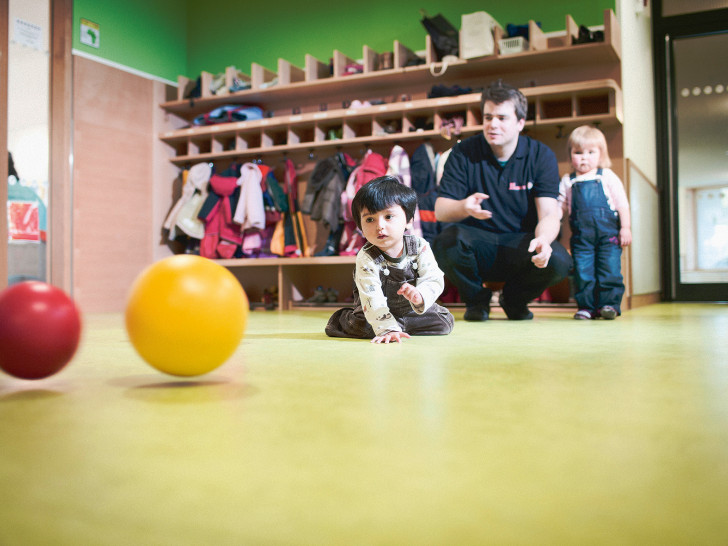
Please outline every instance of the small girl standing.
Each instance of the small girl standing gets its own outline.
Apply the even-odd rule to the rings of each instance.
[[[612,171],[605,136],[599,129],[587,125],[574,129],[569,138],[568,146],[573,172],[563,176],[560,185],[560,198],[564,213],[568,213],[572,233],[570,242],[575,271],[575,298],[579,308],[574,319],[594,319],[599,317],[611,320],[621,314],[621,301],[625,289],[621,272],[621,262],[622,246],[628,246],[632,240],[629,204],[623,184],[617,175]]]

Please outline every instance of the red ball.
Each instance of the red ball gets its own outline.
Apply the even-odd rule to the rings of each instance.
[[[80,314],[74,302],[60,289],[41,281],[26,281],[9,287],[0,294],[0,368],[10,375],[23,379],[41,379],[59,372],[72,358],[79,344],[81,328]]]

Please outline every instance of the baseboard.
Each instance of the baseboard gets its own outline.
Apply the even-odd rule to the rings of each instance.
[[[655,292],[653,293],[643,294],[637,295],[633,295],[629,297],[629,308],[635,308],[653,304],[661,302],[661,297],[659,292]]]

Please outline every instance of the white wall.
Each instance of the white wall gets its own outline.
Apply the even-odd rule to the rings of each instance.
[[[642,0],[615,0],[616,14],[620,24],[622,36],[622,80],[624,123],[624,156],[634,162],[639,168],[653,183],[657,182],[654,87],[653,78],[652,43],[651,19],[648,8],[641,11],[636,7],[642,5]]]
[[[625,171],[631,186],[629,194],[632,219],[633,242],[631,248],[631,289],[633,294],[638,295],[659,292],[661,288],[659,228],[659,197],[655,187],[657,180],[655,117],[652,47],[652,20],[648,9],[640,9],[643,0],[616,0],[616,14],[620,23],[622,39],[622,78],[624,125],[623,129],[624,147],[624,157],[630,161],[630,167]]]
[[[8,149],[12,152],[15,166],[23,182],[31,185],[46,203],[49,170],[49,0],[10,0],[9,6],[8,103]],[[34,31],[23,32],[23,23],[29,23],[34,27],[40,27],[37,44],[33,44]]]

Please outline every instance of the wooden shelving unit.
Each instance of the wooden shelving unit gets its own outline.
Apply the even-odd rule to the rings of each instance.
[[[177,99],[160,104],[164,111],[190,126],[158,135],[174,151],[170,161],[181,168],[200,162],[273,161],[280,156],[312,157],[338,150],[354,152],[372,147],[383,149],[398,144],[412,148],[429,139],[441,152],[454,144],[444,138],[443,122],[456,115],[464,120],[459,139],[481,131],[480,87],[499,77],[520,88],[529,100],[529,115],[525,126],[529,134],[550,144],[580,124],[597,124],[608,133],[613,160],[620,161],[622,113],[620,30],[612,10],[604,10],[604,42],[572,45],[572,38],[578,35],[578,24],[567,14],[564,35],[548,39],[532,21],[528,51],[456,61],[444,66],[439,61],[427,36],[422,65],[406,66],[416,53],[395,40],[391,52],[392,68],[379,69],[384,54],[363,45],[362,57],[358,62],[334,50],[332,66],[306,54],[303,68],[280,58],[275,72],[253,62],[249,75],[229,66],[225,73],[225,88],[229,88],[235,78],[249,85],[249,89],[217,96],[210,91],[213,74],[202,72],[200,98],[184,98],[193,82],[180,75]],[[252,300],[257,302],[264,287],[274,284],[279,288],[278,309],[290,309],[298,299],[305,298],[319,285],[335,284],[344,297],[351,289],[351,270],[355,257],[321,257],[218,260],[237,275]],[[265,113],[264,119],[205,126],[190,125],[195,117],[221,106],[230,104],[259,106]],[[438,85],[468,87],[474,92],[453,96],[427,98],[432,87]],[[362,73],[344,75],[345,67],[356,62],[362,63]],[[372,101],[372,107],[350,108],[352,100]],[[432,123],[433,129],[421,130],[423,117]],[[330,139],[331,132],[342,137]],[[496,44],[501,30],[496,28]]]
[[[268,153],[311,150],[377,143],[392,143],[440,136],[443,120],[458,114],[464,119],[462,134],[466,136],[481,131],[480,93],[465,95],[391,103],[362,108],[332,110],[199,127],[188,128],[163,133],[159,138],[174,148],[176,154],[172,161],[181,166],[194,162],[255,157]],[[530,128],[563,125],[574,126],[585,123],[617,124],[622,122],[621,91],[615,80],[597,80],[573,84],[561,84],[523,89],[535,116],[526,122]],[[427,131],[413,131],[417,117],[433,117],[435,129]],[[393,134],[382,133],[382,128],[394,122],[403,130]],[[339,130],[345,137],[338,140],[326,140],[329,130]]]
[[[216,260],[216,262],[230,269],[240,282],[252,302],[261,301],[263,290],[268,287],[278,286],[278,309],[293,309],[297,302],[303,301],[312,294],[316,287],[320,285],[327,289],[334,288],[339,292],[341,301],[351,296],[353,285],[353,268],[356,256],[332,256],[328,257],[272,258],[257,258],[222,260]]]

